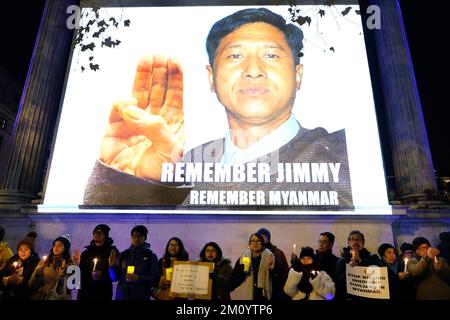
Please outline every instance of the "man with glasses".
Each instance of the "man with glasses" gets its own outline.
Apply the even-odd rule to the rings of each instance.
[[[437,256],[440,254],[439,249],[431,247],[430,241],[423,237],[417,237],[412,241],[413,252],[414,256],[410,260],[407,265],[407,270],[417,283],[417,289],[416,300],[446,300],[450,299],[450,269],[445,258]]]
[[[376,254],[372,254],[364,247],[365,243],[364,234],[358,230],[354,230],[349,233],[348,240],[348,246],[344,248],[341,257],[336,265],[335,278],[336,288],[337,290],[336,299],[360,299],[362,298],[347,294],[346,285],[346,264],[348,264],[352,267],[357,266],[364,266],[379,265],[380,263]]]
[[[117,257],[115,251],[112,251],[109,258],[110,274],[112,281],[119,281],[116,292],[116,300],[150,300],[151,288],[157,285],[159,278],[159,273],[157,264],[158,258],[150,249],[150,244],[146,243],[148,231],[146,227],[142,225],[136,225],[131,232],[131,246]]]

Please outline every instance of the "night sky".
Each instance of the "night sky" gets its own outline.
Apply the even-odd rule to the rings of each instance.
[[[444,48],[449,38],[446,16],[449,11],[449,1],[400,0],[411,52],[428,133],[434,166],[438,176],[450,176],[450,169],[449,132],[450,122],[446,115],[446,109],[449,109],[450,104],[446,98],[449,92],[450,61],[448,52]],[[0,65],[7,69],[10,75],[23,85],[25,81],[27,70],[45,1],[41,0],[26,1],[8,1],[9,4],[2,4],[0,16],[0,34],[1,38]]]

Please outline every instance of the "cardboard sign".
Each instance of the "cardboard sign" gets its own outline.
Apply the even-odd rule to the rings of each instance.
[[[352,295],[374,299],[390,299],[389,290],[389,284],[387,267],[379,267],[374,265],[367,267],[359,267],[361,266],[351,267],[348,263],[346,266],[346,281],[347,293]]]
[[[209,273],[214,271],[214,263],[206,262],[176,261],[174,262],[170,292],[171,296],[185,298],[202,299],[211,300],[212,286],[212,281],[209,277]]]

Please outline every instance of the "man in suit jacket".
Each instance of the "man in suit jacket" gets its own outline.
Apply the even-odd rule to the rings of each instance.
[[[183,129],[184,117],[182,107],[183,95],[182,70],[178,63],[160,56],[142,59],[138,65],[133,90],[133,98],[116,102],[111,110],[110,123],[103,140],[100,157],[92,173],[85,191],[84,205],[130,205],[171,206],[180,204],[231,207],[237,205],[324,207],[353,207],[344,129],[330,134],[323,127],[311,130],[301,127],[291,112],[296,95],[301,85],[303,67],[300,63],[299,54],[303,46],[303,33],[299,28],[286,22],[283,18],[265,8],[241,10],[216,22],[209,33],[206,45],[209,57],[208,76],[211,88],[225,109],[230,129],[223,138],[199,146],[183,155],[184,136]],[[243,178],[235,178],[244,171]]]

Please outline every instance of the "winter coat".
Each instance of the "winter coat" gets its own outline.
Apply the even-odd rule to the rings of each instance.
[[[0,274],[0,286],[3,291],[3,299],[8,300],[12,299],[17,300],[28,300],[31,294],[31,290],[28,283],[33,273],[36,266],[40,261],[38,253],[32,252],[30,256],[26,260],[22,262],[17,254],[10,258],[8,262],[3,270]],[[22,284],[18,285],[15,283],[8,283],[5,287],[3,284],[3,278],[8,277],[12,275],[17,272],[22,275],[23,279]],[[13,264],[17,261],[18,265],[17,269]]]
[[[416,290],[413,281],[409,275],[405,279],[401,280],[398,274],[399,273],[404,271],[404,262],[400,260],[397,261],[397,272],[385,261],[382,259],[380,259],[380,267],[387,267],[388,274],[389,288],[390,300],[414,300],[415,298]]]
[[[14,255],[12,251],[6,242],[0,242],[0,271],[2,271],[5,267],[10,258]]]
[[[439,256],[445,258],[448,264],[449,261],[450,263],[450,232],[444,232],[440,233],[439,237],[441,241],[437,246],[437,247],[440,251],[440,252]]]
[[[38,272],[37,267],[34,271],[28,283],[31,290],[35,290],[30,297],[33,300],[71,300],[71,293],[69,289],[67,289],[67,282],[68,276],[66,273],[69,266],[74,264],[72,260],[64,261],[65,267],[62,267],[63,259],[57,260],[52,258],[52,261],[47,261],[44,265],[43,272]]]
[[[211,301],[218,301],[231,300],[230,293],[229,282],[233,269],[230,258],[224,257],[219,261],[214,263],[214,273],[210,276],[212,279],[212,292]],[[210,262],[205,260],[200,259],[197,261],[204,262]]]
[[[346,266],[350,261],[352,257],[351,253],[351,247],[343,248],[343,252],[341,257],[338,261],[336,265],[335,276],[334,280],[336,285],[336,299],[366,299],[364,298],[348,294],[347,295],[346,280]],[[374,265],[379,266],[380,264],[378,256],[376,254],[372,254],[364,247],[359,253],[360,257],[362,261],[357,266],[369,266]]]
[[[324,271],[319,271],[317,276],[313,279],[309,279],[310,285],[311,283],[313,289],[308,295],[298,289],[298,285],[302,278],[303,274],[302,272],[298,272],[291,268],[288,275],[288,278],[284,286],[284,292],[290,297],[294,300],[330,300],[334,298],[335,292],[335,285],[331,277]]]
[[[407,263],[407,269],[410,274],[417,283],[417,289],[416,300],[450,300],[450,268],[447,262],[444,258],[438,258],[442,265],[441,271],[437,271],[434,267],[433,260],[427,256],[421,257],[415,256]]]
[[[80,260],[81,282],[81,289],[78,291],[77,300],[111,300],[113,295],[112,286],[112,282],[109,273],[109,264],[108,259],[112,250],[116,251],[116,254],[119,255],[119,252],[115,246],[113,246],[113,240],[108,237],[102,246],[96,246],[94,241],[91,241],[90,245],[86,246],[86,250],[82,252]],[[93,279],[92,274],[94,264],[93,259],[98,258],[95,271],[100,271],[102,276],[97,280]]]
[[[113,282],[119,281],[116,292],[116,300],[150,300],[151,292],[152,287],[157,285],[159,279],[159,275],[157,263],[158,260],[156,254],[153,253],[148,243],[144,243],[143,245],[136,247],[132,246],[128,249],[122,252],[119,257],[119,266],[114,266],[109,268],[111,278]],[[126,281],[127,267],[130,266],[134,266],[135,268],[134,274],[139,275],[139,280],[134,282]]]
[[[335,274],[336,265],[339,259],[338,257],[333,254],[331,249],[324,252],[319,252],[321,251],[316,250],[316,254],[317,260],[320,266],[320,269],[324,271],[332,278],[334,278]]]
[[[284,292],[283,288],[288,276],[289,271],[289,267],[286,256],[283,251],[279,249],[274,245],[270,243],[267,247],[273,254],[275,258],[275,267],[272,273],[271,271],[273,289],[272,296],[272,300],[288,300],[289,298]]]

